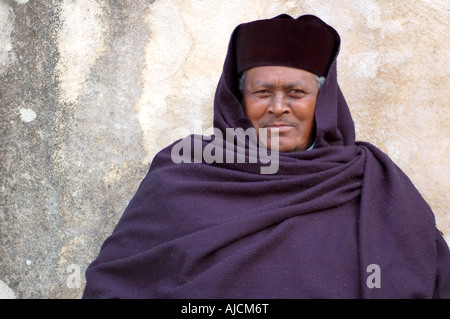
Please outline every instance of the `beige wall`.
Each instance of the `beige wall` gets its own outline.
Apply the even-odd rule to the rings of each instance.
[[[80,296],[84,282],[82,277],[80,288],[67,286],[69,264],[80,266],[81,274],[96,255],[100,245],[113,228],[146,171],[155,153],[176,139],[190,133],[201,133],[212,126],[212,103],[231,32],[240,23],[287,13],[295,17],[302,14],[314,14],[333,26],[341,34],[342,44],[338,64],[339,81],[355,120],[357,139],[371,142],[386,152],[408,175],[434,210],[439,228],[450,243],[450,171],[449,47],[448,32],[450,2],[442,0],[411,0],[407,3],[387,0],[242,1],[196,0],[123,1],[114,4],[101,0],[62,1],[57,5],[44,1],[0,1],[0,102],[1,162],[0,243],[5,249],[0,255],[0,292],[20,298],[71,298]]]

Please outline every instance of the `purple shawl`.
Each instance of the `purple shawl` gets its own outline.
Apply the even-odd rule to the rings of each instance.
[[[450,256],[448,247],[436,226],[432,211],[408,178],[384,153],[369,143],[355,141],[354,125],[348,108],[337,82],[336,52],[316,104],[316,137],[314,150],[280,154],[278,171],[274,174],[260,174],[260,163],[174,163],[170,153],[176,143],[160,151],[155,157],[148,172],[112,234],[104,243],[99,254],[86,271],[86,285],[83,298],[450,298]],[[232,35],[214,103],[214,126],[218,129],[252,127],[240,106],[235,50],[236,30]],[[210,141],[193,134],[192,143],[200,141],[204,148]]]

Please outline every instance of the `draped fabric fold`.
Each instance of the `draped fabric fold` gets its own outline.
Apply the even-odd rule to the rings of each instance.
[[[278,171],[273,174],[260,174],[260,163],[194,162],[174,163],[172,150],[180,140],[162,150],[156,155],[148,172],[112,234],[104,243],[98,256],[86,271],[85,298],[450,298],[450,256],[448,247],[436,227],[432,211],[406,175],[380,150],[367,142],[355,142],[354,126],[348,107],[337,82],[337,49],[316,103],[316,137],[314,150],[279,154]],[[253,125],[245,116],[240,103],[235,41],[240,25],[233,31],[214,103],[214,127],[223,132],[228,128],[249,128]],[[189,137],[192,143],[199,142],[203,152],[212,140],[193,135]],[[378,286],[370,286],[371,264],[379,268]],[[316,17],[308,16],[308,20],[317,24],[324,23]]]

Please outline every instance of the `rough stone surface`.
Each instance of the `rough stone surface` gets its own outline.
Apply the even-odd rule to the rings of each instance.
[[[2,281],[0,279],[0,299],[16,299],[15,293]]]
[[[0,0],[0,298],[80,298],[84,285],[84,271],[97,254],[103,241],[111,232],[146,172],[155,153],[176,139],[190,133],[202,133],[212,126],[212,102],[231,32],[240,23],[285,13],[295,16],[308,13],[317,15],[337,29],[343,41],[338,64],[339,80],[355,120],[358,139],[372,142],[386,152],[410,177],[434,210],[439,228],[450,242],[450,217],[447,211],[450,206],[450,168],[449,50],[448,27],[450,3],[444,0],[412,0],[407,3],[384,0],[245,1],[193,0],[125,1],[89,0],[39,1]]]

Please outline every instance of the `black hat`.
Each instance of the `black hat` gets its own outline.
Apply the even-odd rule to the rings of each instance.
[[[236,38],[236,52],[238,73],[253,67],[273,65],[293,67],[305,70],[320,76],[325,76],[340,44],[340,39],[336,31],[317,17],[310,15],[305,15],[295,19],[286,14],[283,14],[271,19],[259,20],[243,24],[238,27]]]

